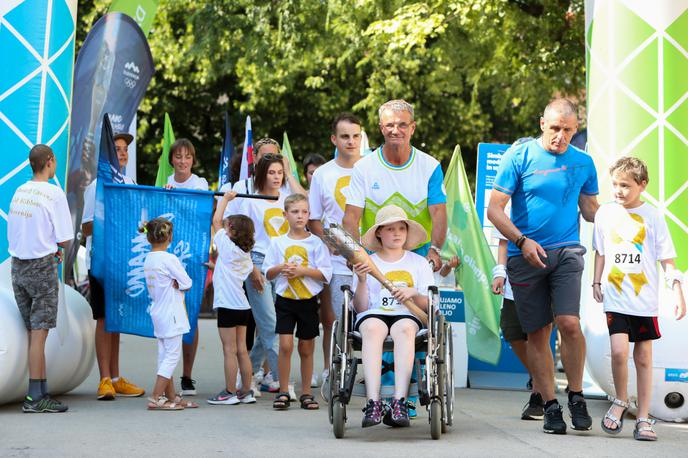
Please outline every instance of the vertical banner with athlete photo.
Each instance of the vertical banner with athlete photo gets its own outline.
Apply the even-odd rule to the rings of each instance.
[[[80,241],[84,189],[95,179],[98,159],[102,119],[104,113],[109,113],[114,132],[127,132],[154,72],[152,56],[145,36],[134,19],[123,13],[108,13],[97,21],[87,36],[78,54],[74,70],[74,79],[66,192],[74,226],[75,240]],[[70,279],[79,243],[74,243],[65,255],[65,281]]]

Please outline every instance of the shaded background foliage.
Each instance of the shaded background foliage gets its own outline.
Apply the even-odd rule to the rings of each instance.
[[[224,109],[229,110],[235,146],[242,143],[244,117],[251,114],[255,139],[267,135],[280,140],[286,129],[297,161],[313,151],[331,157],[333,149],[329,139],[331,119],[340,111],[351,111],[362,118],[372,146],[382,141],[377,125],[377,107],[390,98],[404,98],[415,106],[418,127],[412,143],[446,163],[456,143],[461,145],[469,174],[475,168],[475,150],[479,142],[510,142],[519,137],[537,134],[540,111],[553,95],[562,94],[583,101],[585,82],[583,0],[442,0],[419,2],[388,0],[161,0],[149,39],[157,71],[138,113],[138,182],[146,185],[154,182],[161,145],[164,112],[170,113],[176,137],[189,137],[196,147],[198,162],[196,172],[214,182],[217,178]],[[92,23],[108,10],[109,0],[79,1],[77,47],[81,44]]]

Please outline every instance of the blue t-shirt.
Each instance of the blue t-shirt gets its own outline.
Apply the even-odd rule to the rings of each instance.
[[[513,223],[523,234],[539,243],[546,250],[580,243],[579,228],[578,203],[580,194],[589,195],[598,195],[597,173],[592,158],[581,150],[570,145],[563,154],[550,153],[542,147],[539,138],[511,147],[504,155],[501,161],[494,184],[495,189],[511,196],[511,218]],[[521,255],[520,251],[512,242],[508,242],[508,256]]]

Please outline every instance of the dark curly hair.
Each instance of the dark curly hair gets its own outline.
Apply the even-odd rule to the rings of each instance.
[[[172,239],[173,230],[173,223],[167,219],[162,217],[158,217],[145,223],[138,231],[146,233],[148,242],[152,244],[160,244]]]
[[[255,244],[254,235],[255,230],[253,221],[248,217],[244,215],[235,214],[224,219],[223,225],[231,241],[244,251],[246,252],[250,252]]]

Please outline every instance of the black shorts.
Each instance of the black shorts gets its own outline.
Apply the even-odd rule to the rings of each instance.
[[[300,339],[309,340],[319,336],[319,314],[318,316],[319,305],[317,296],[303,300],[298,300],[290,299],[277,295],[275,303],[276,317],[276,325],[275,330],[276,334],[285,334],[294,335],[294,329],[296,328],[295,336]]]
[[[217,310],[217,324],[218,328],[230,328],[238,326],[248,326],[251,316],[251,310],[249,309],[240,310],[230,309],[220,307]]]
[[[100,282],[91,275],[90,270],[88,274],[90,297],[90,303],[94,320],[103,319],[105,318],[105,302],[104,289]]]
[[[615,312],[607,312],[607,323],[610,335],[622,333],[629,335],[629,342],[637,342],[660,339],[661,335],[659,330],[657,317],[634,316]]]
[[[408,315],[398,315],[376,314],[369,314],[357,320],[354,327],[354,331],[359,331],[360,326],[362,322],[368,319],[372,318],[376,318],[382,321],[387,325],[388,329],[388,334],[393,324],[403,319],[408,319],[416,323],[419,329],[423,329],[423,326],[419,319],[414,316]]]
[[[500,326],[505,342],[511,342],[521,340],[527,341],[527,335],[522,328],[516,311],[516,307],[514,301],[509,299],[504,298],[501,310],[500,319]]]

